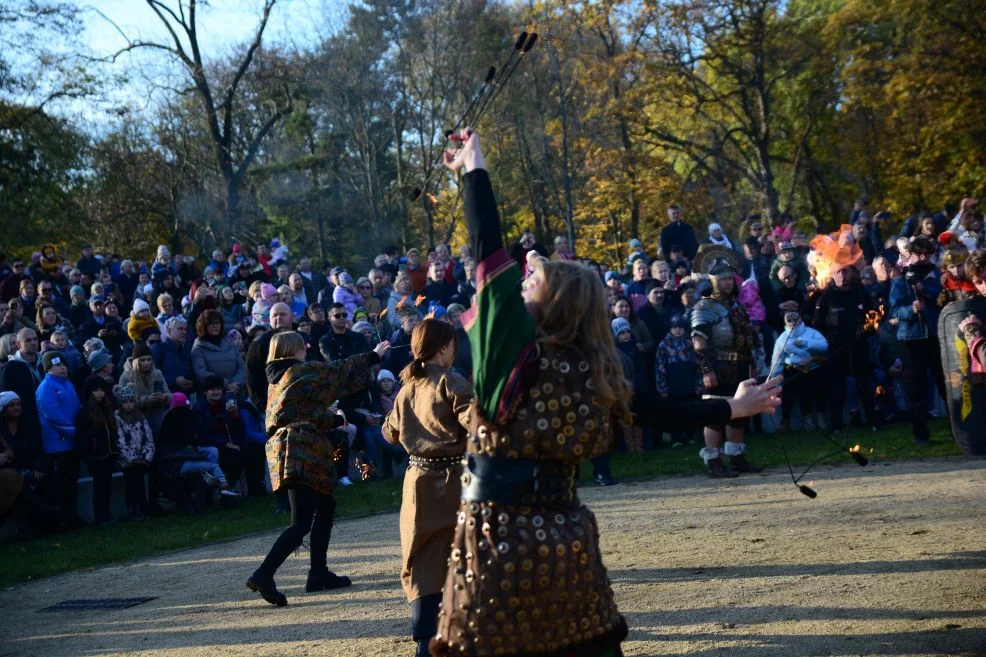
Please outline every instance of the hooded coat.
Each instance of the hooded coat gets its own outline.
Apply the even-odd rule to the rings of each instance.
[[[331,362],[304,362],[293,359],[279,359],[269,362],[265,368],[269,385],[266,426],[267,437],[266,452],[273,491],[283,487],[306,486],[321,494],[332,494],[335,481],[335,468],[332,458],[334,447],[328,436],[331,431],[345,421],[330,408],[341,397],[366,389],[372,382],[371,367],[380,361],[375,351],[352,356],[344,360]]]
[[[48,374],[36,391],[37,408],[41,423],[44,450],[46,454],[56,454],[76,450],[75,437],[76,433],[75,420],[81,404],[70,379]]]

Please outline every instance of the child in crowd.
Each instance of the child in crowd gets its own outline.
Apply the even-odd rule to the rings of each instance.
[[[656,359],[656,390],[662,398],[678,401],[694,401],[702,391],[702,379],[698,369],[696,357],[691,339],[688,335],[689,322],[683,315],[678,314],[671,318],[669,332],[658,345]],[[683,434],[675,434],[674,438],[679,442],[690,437]]]
[[[148,512],[148,503],[145,486],[145,476],[150,473],[150,469],[155,453],[155,444],[150,425],[137,407],[137,395],[131,386],[121,386],[116,388],[115,393],[119,408],[115,413],[117,436],[117,447],[120,465],[124,474],[126,502],[130,518],[142,521]]]
[[[371,403],[367,413],[367,421],[361,430],[366,459],[377,469],[381,470],[384,477],[389,479],[394,473],[393,462],[404,458],[407,454],[400,445],[391,444],[384,439],[381,428],[383,421],[393,408],[394,400],[396,396],[396,380],[394,374],[389,370],[381,369],[377,376],[377,383],[376,390],[371,392]]]
[[[94,523],[100,526],[106,526],[112,523],[111,504],[112,476],[115,470],[118,453],[117,442],[117,429],[115,417],[115,404],[111,391],[111,384],[101,376],[89,376],[84,384],[81,408],[76,417],[76,442],[80,457],[84,459],[92,479],[92,499]]]
[[[150,307],[148,303],[141,299],[136,299],[133,304],[130,317],[127,323],[127,334],[132,342],[136,342],[140,340],[143,333],[146,329],[153,327],[158,327],[157,321],[152,315]]]
[[[976,294],[975,286],[966,278],[964,264],[969,254],[962,246],[952,248],[946,251],[942,259],[941,291],[936,300],[938,307],[942,308],[953,301],[960,301]]]
[[[66,333],[62,331],[56,331],[51,334],[51,347],[64,355],[69,368],[70,376],[74,376],[83,369],[83,362],[82,357],[77,348],[70,342]]]
[[[643,453],[643,419],[645,410],[642,403],[648,393],[647,368],[646,363],[632,332],[630,322],[622,317],[617,317],[610,322],[617,349],[621,353],[626,378],[633,384],[634,398],[632,406],[635,420],[634,425],[630,427],[624,427],[624,439],[627,449],[630,453]]]
[[[782,397],[782,423],[780,428],[781,432],[788,431],[791,414],[795,400],[799,402],[802,419],[802,429],[812,431],[823,427],[822,411],[825,395],[820,393],[825,389],[823,382],[819,380],[819,364],[816,359],[828,351],[828,341],[820,332],[804,324],[798,312],[790,311],[785,314],[785,330],[778,337],[774,344],[770,370],[776,374],[785,374],[785,384]],[[812,419],[814,410],[816,418]]]
[[[79,462],[76,444],[76,432],[75,419],[81,407],[78,396],[68,377],[68,367],[64,357],[60,352],[52,350],[45,353],[42,358],[45,375],[36,392],[36,402],[41,428],[41,434],[46,463],[46,485],[51,497],[59,506],[62,522],[69,527],[77,526],[80,522],[76,513],[77,483],[79,472]]]

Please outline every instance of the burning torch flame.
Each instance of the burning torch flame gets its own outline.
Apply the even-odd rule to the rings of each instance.
[[[420,295],[416,298],[415,303],[415,305],[421,305],[423,301],[424,303],[427,299],[424,295]]]
[[[878,310],[871,310],[866,313],[863,325],[863,331],[878,331],[880,323],[885,314],[885,307],[882,303]]]
[[[848,450],[851,456],[856,463],[862,467],[865,467],[869,462],[866,456],[861,453],[861,446],[857,444]]]

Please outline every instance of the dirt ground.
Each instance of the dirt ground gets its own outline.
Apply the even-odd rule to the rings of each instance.
[[[582,497],[599,518],[603,552],[620,606],[631,628],[626,655],[724,655],[747,657],[822,655],[986,655],[986,462],[956,459],[824,468],[813,473],[819,497],[812,501],[799,494],[780,470],[723,483],[696,477],[624,484],[606,489],[584,489]],[[338,523],[330,549],[330,567],[353,578],[355,586],[341,593],[304,594],[307,561],[302,554],[291,558],[278,574],[278,584],[291,600],[288,608],[274,609],[246,590],[243,583],[275,537],[268,534],[91,571],[67,574],[0,592],[0,656],[125,655],[157,656],[302,655],[412,656],[408,608],[398,584],[399,547],[396,513]],[[72,598],[158,596],[154,601],[122,611],[38,613],[41,608]]]

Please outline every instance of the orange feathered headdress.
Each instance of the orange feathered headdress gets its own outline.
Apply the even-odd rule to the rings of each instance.
[[[863,258],[863,253],[852,234],[850,225],[844,223],[836,233],[818,235],[809,243],[814,255],[812,263],[815,267],[816,279],[819,288],[824,289],[832,279],[833,273],[844,268],[857,265]]]

